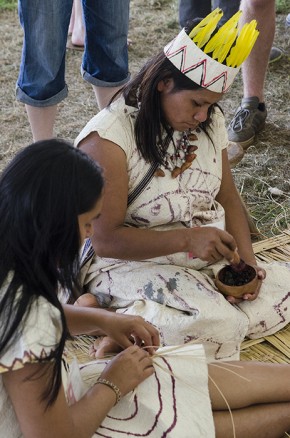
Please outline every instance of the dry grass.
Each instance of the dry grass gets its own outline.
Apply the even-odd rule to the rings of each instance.
[[[290,72],[290,30],[285,31],[285,14],[277,14],[277,24],[275,44],[283,49],[285,54],[282,60],[270,66],[266,86],[266,100],[269,114],[265,130],[259,135],[255,144],[249,148],[243,160],[233,171],[236,182],[257,225],[263,236],[268,237],[280,233],[280,230],[290,225],[290,108],[289,76]],[[31,135],[23,105],[15,101],[15,83],[17,79],[22,43],[22,32],[18,21],[17,12],[12,10],[0,13],[1,41],[0,53],[1,65],[0,81],[1,85],[1,107],[0,118],[1,128],[0,151],[0,171],[19,149],[31,142]],[[145,60],[164,46],[178,32],[178,18],[177,0],[131,0],[131,16],[129,37],[134,41],[130,49],[130,70],[134,76]],[[73,140],[85,124],[97,111],[95,100],[90,85],[83,81],[79,72],[82,53],[73,51],[67,51],[67,81],[69,89],[69,97],[61,104],[56,125],[56,134],[60,137]],[[227,122],[229,122],[242,96],[242,83],[240,77],[222,104]],[[280,196],[274,196],[268,191],[272,186],[283,192]]]

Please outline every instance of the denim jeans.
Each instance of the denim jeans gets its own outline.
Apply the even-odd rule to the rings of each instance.
[[[213,8],[219,7],[224,11],[224,15],[220,21],[221,25],[228,20],[233,14],[239,10],[240,0],[183,0],[179,0],[179,22],[181,27],[185,27],[186,23],[194,18],[202,18],[209,14]]]
[[[20,22],[24,31],[24,35],[21,64],[16,89],[16,97],[19,101],[34,106],[41,107],[55,105],[64,99],[68,92],[65,80],[65,61],[67,36],[73,0],[18,0]],[[86,32],[85,48],[83,57],[81,70],[84,79],[95,86],[112,87],[123,85],[129,80],[127,39],[129,20],[129,0],[82,0]]]

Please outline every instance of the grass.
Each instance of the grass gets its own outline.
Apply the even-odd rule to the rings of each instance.
[[[290,162],[289,133],[287,126],[288,92],[290,58],[286,55],[283,63],[273,65],[268,69],[272,79],[267,82],[267,100],[269,104],[269,121],[266,125],[265,131],[259,134],[259,138],[255,144],[248,149],[243,160],[233,171],[236,184],[243,197],[250,213],[263,237],[270,237],[290,226],[290,180],[288,163]],[[133,74],[137,72],[141,64],[151,55],[151,49],[157,41],[159,45],[168,41],[168,35],[175,35],[175,29],[178,29],[178,0],[131,0],[131,19],[132,27],[130,35],[134,42],[130,50],[130,61]],[[9,152],[5,156],[0,154],[0,171],[9,157],[18,150],[18,145],[27,143],[31,137],[26,117],[21,107],[15,104],[14,90],[11,78],[11,68],[15,79],[17,78],[22,40],[22,36],[18,26],[18,32],[16,40],[16,46],[11,45],[11,38],[4,35],[2,43],[3,54],[5,55],[1,78],[2,85],[1,89],[3,96],[2,101],[6,103],[3,112],[2,134],[1,142]],[[75,72],[79,67],[78,54],[68,53],[68,60],[67,79],[71,86],[70,100],[64,101],[62,109],[66,119],[66,124],[58,123],[58,131],[63,138],[73,139],[91,116],[95,114],[95,101],[91,94],[86,94],[87,89],[81,80],[75,78]],[[288,52],[289,45],[285,30],[285,17],[289,12],[289,0],[278,0],[277,5],[277,28],[275,45],[283,47]],[[239,102],[241,91],[241,78],[236,82],[236,86],[231,92],[231,97],[224,100],[224,109],[229,119]],[[8,19],[13,14],[15,19],[17,0],[0,0],[0,15],[4,9],[12,11],[7,14]],[[76,120],[75,113],[73,109],[72,100],[77,107],[86,108],[80,120]],[[283,191],[281,195],[270,192],[273,187]],[[13,125],[15,121],[20,122],[21,129],[15,130]],[[81,94],[78,90],[83,90]]]
[[[9,10],[16,9],[17,7],[17,0],[0,0],[0,11],[3,10]]]

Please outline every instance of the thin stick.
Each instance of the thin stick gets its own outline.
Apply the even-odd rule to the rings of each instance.
[[[228,408],[231,420],[233,429],[233,438],[236,438],[235,428],[234,421],[231,409],[228,402],[227,402],[226,398],[213,379],[209,376],[208,376],[211,381],[214,385],[222,397],[226,404],[227,408]]]

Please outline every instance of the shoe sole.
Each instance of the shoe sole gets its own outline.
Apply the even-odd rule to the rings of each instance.
[[[255,136],[252,136],[251,138],[247,140],[242,142],[237,141],[234,143],[237,143],[239,145],[245,150],[254,143]]]

